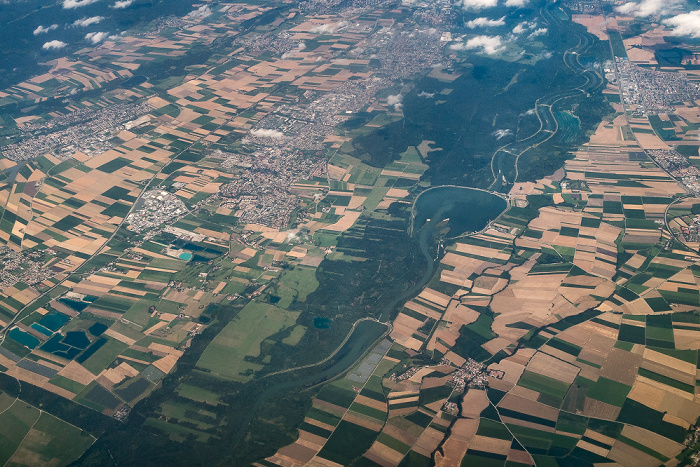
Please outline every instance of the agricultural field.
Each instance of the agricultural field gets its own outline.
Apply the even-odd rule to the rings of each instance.
[[[320,147],[337,152],[328,166],[310,152],[303,155],[307,169],[288,168],[289,195],[296,206],[282,229],[269,227],[270,219],[243,220],[246,207],[220,201],[220,193],[250,167],[231,158],[234,150],[254,154],[272,143],[251,133],[280,102],[292,102],[301,93],[315,89],[326,94],[352,77],[364,79],[370,76],[361,61],[341,60],[333,64],[335,73],[320,74],[305,58],[314,48],[301,52],[295,63],[285,57],[229,59],[225,53],[196,58],[192,51],[222,35],[253,27],[267,9],[253,5],[230,5],[210,17],[188,16],[166,31],[156,28],[118,40],[114,38],[75,60],[58,59],[47,74],[38,76],[2,96],[7,103],[44,99],[49,95],[105,88],[97,97],[85,97],[56,112],[16,120],[30,131],[41,122],[53,122],[60,127],[64,113],[79,111],[102,118],[115,108],[125,109],[126,121],[97,148],[91,139],[73,153],[45,151],[23,163],[13,180],[0,185],[0,237],[10,249],[27,252],[12,261],[13,282],[0,290],[0,323],[6,329],[0,349],[0,367],[6,374],[118,419],[127,416],[132,407],[161,385],[197,336],[211,325],[220,332],[198,359],[196,368],[209,376],[244,384],[265,368],[281,369],[286,361],[278,357],[306,340],[309,329],[324,329],[326,317],[306,316],[303,323],[297,322],[308,298],[320,287],[315,273],[327,255],[342,262],[360,260],[337,247],[337,238],[361,218],[389,219],[388,206],[406,199],[426,168],[416,147],[410,147],[384,171],[337,150],[355,134],[366,134],[401,118],[377,102],[374,117],[345,137],[320,135]],[[175,403],[159,408],[149,423],[157,428],[166,419],[194,420]],[[153,79],[126,89],[110,89],[111,81],[132,77],[138,69]],[[356,34],[337,33],[334,41],[357,43],[370,31],[364,27],[375,20],[360,20]],[[179,208],[160,220],[148,207],[159,196]],[[296,35],[307,39],[316,22],[299,17],[287,24]],[[186,385],[177,393],[198,403],[212,403],[214,396],[196,396],[204,389]],[[162,69],[175,60],[194,75],[165,77]],[[291,86],[270,92],[270,82]],[[217,65],[206,71],[195,59]],[[18,164],[3,160],[3,171]],[[190,433],[183,426],[178,437]],[[339,324],[338,334],[350,324]]]
[[[393,378],[382,378],[381,389],[388,411],[379,434],[362,456],[352,451],[353,458],[334,457],[339,441],[328,435],[316,455],[341,465],[431,465],[431,455],[436,465],[589,465],[612,461],[624,465],[654,465],[677,462],[685,466],[696,449],[696,425],[700,416],[696,372],[700,335],[697,233],[698,202],[671,176],[644,154],[653,142],[649,136],[636,140],[631,135],[643,134],[643,123],[635,121],[632,130],[618,113],[605,120],[558,174],[533,182],[516,183],[510,192],[512,204],[508,211],[482,231],[447,243],[434,277],[420,293],[402,303],[391,334],[395,346],[387,356],[396,360]],[[301,432],[298,440],[265,460],[278,465],[300,465],[308,461],[288,456],[305,439]],[[358,447],[372,436],[358,428],[349,435]],[[340,409],[333,424],[346,433],[350,426],[336,422],[343,415]],[[329,393],[328,385],[319,396],[341,399],[340,392]],[[318,397],[307,417],[320,411]],[[353,410],[349,393],[341,406]],[[416,361],[416,356],[432,356],[431,362]],[[692,159],[698,156],[691,149],[681,151]],[[649,135],[660,125],[652,118]],[[470,374],[479,361],[485,369]],[[395,378],[405,371],[408,379]]]
[[[499,46],[484,46],[477,12],[438,3],[236,3],[216,1],[173,7],[171,16],[147,20],[131,31],[89,32],[81,46],[43,47],[41,69],[0,92],[0,465],[137,464],[147,458],[155,465],[193,463],[244,465],[558,465],[687,463],[696,450],[700,412],[697,383],[700,318],[700,199],[697,107],[691,101],[648,115],[599,70],[615,68],[613,54],[643,65],[665,67],[649,49],[663,34],[612,19],[604,31],[594,15],[571,15],[570,7],[553,4],[530,8],[492,7]],[[413,232],[417,197],[435,185],[500,189],[495,199],[506,210],[484,218],[484,225],[450,237],[451,221],[440,207]],[[76,30],[87,17],[78,16],[62,27],[40,26],[32,36]],[[53,6],[67,18],[74,13],[65,2]],[[117,1],[116,9],[147,7]]]
[[[68,463],[78,459],[94,442],[95,438],[88,433],[24,402],[3,392],[0,396],[3,405],[0,420],[2,424],[2,443],[0,443],[0,460],[7,465],[20,465]]]

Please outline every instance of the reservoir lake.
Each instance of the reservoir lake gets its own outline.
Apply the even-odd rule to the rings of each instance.
[[[507,208],[508,204],[504,198],[483,190],[464,187],[448,186],[439,186],[425,191],[419,195],[415,202],[413,212],[413,232],[420,230],[428,220],[439,222],[448,218],[447,226],[449,230],[448,237],[453,238],[462,234],[481,230],[491,221],[495,219]]]

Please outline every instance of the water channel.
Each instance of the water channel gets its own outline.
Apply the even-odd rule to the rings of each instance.
[[[418,294],[432,278],[436,264],[433,251],[435,227],[444,220],[449,218],[447,223],[452,237],[468,232],[479,231],[504,212],[508,205],[504,198],[483,190],[452,186],[430,188],[418,196],[413,206],[411,235],[416,236],[421,254],[424,256],[427,265],[420,281],[397,296],[380,310],[380,321],[366,320],[358,322],[343,345],[327,362],[302,369],[289,371],[281,382],[272,384],[262,391],[243,419],[233,444],[238,441],[260,406],[265,400],[279,393],[323,383],[341,375],[352,367],[386,335],[391,328],[388,322],[394,309],[402,302]]]

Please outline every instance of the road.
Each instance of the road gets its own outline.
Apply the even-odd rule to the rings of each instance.
[[[580,61],[580,54],[585,52],[594,42],[593,35],[573,31],[563,26],[561,21],[551,10],[557,6],[551,5],[541,10],[541,14],[552,30],[574,34],[579,41],[576,45],[564,52],[562,59],[567,67],[581,76],[585,82],[567,90],[554,92],[541,97],[536,100],[534,110],[540,124],[538,131],[526,138],[509,143],[496,150],[491,159],[491,169],[494,182],[487,188],[491,191],[497,190],[503,185],[516,182],[519,176],[518,167],[520,157],[527,151],[551,139],[558,132],[558,123],[551,108],[559,101],[572,97],[597,91],[604,84],[604,78],[597,69],[584,67]],[[512,180],[508,180],[507,174],[512,174]]]

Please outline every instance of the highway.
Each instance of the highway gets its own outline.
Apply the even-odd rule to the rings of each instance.
[[[503,185],[515,183],[519,177],[518,166],[520,157],[528,150],[538,146],[553,137],[558,132],[558,124],[552,110],[553,106],[559,101],[582,94],[589,94],[600,89],[604,83],[604,78],[597,69],[584,67],[580,61],[580,54],[585,52],[594,42],[594,37],[587,33],[579,33],[563,26],[561,20],[551,11],[559,7],[550,5],[541,10],[541,14],[551,30],[575,35],[578,40],[577,44],[564,52],[563,61],[568,68],[581,76],[583,83],[569,89],[544,95],[536,100],[534,110],[540,124],[538,131],[528,137],[509,143],[497,149],[494,153],[491,160],[491,168],[493,180],[488,189],[492,191],[498,191]]]

